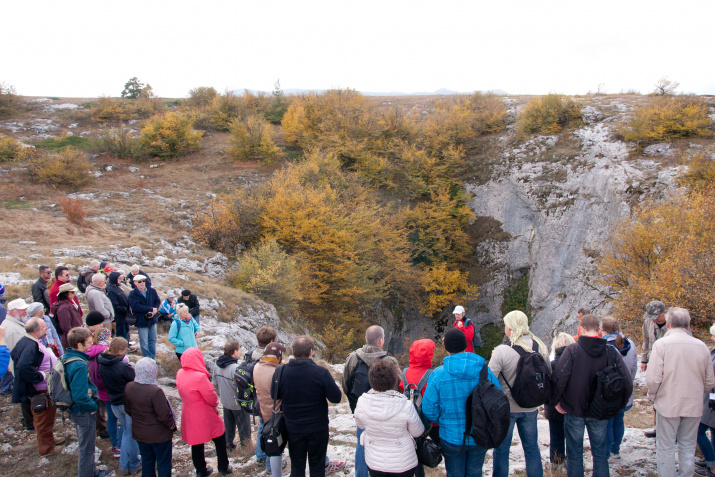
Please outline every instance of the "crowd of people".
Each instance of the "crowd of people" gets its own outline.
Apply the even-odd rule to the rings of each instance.
[[[284,447],[288,447],[292,477],[321,476],[345,468],[345,462],[332,461],[326,456],[330,437],[328,405],[346,397],[356,423],[355,477],[424,477],[425,452],[438,450],[449,477],[481,476],[487,451],[493,447],[492,476],[508,476],[513,433],[517,429],[523,449],[527,476],[539,477],[544,471],[538,440],[537,412],[542,405],[549,426],[550,466],[564,468],[569,476],[584,476],[584,434],[588,432],[594,476],[609,476],[609,463],[619,459],[624,432],[624,415],[633,407],[633,386],[639,361],[635,342],[621,334],[618,319],[579,310],[577,335],[558,333],[550,348],[530,331],[528,316],[517,309],[503,316],[505,343],[495,347],[488,362],[473,351],[480,346],[479,332],[461,305],[454,308],[454,323],[439,343],[427,338],[414,341],[409,348],[409,366],[403,370],[385,348],[385,331],[378,325],[367,327],[364,346],[348,354],[339,386],[327,369],[314,362],[315,342],[310,336],[297,336],[288,347],[278,342],[276,330],[265,326],[255,331],[258,347],[243,353],[237,341],[227,340],[221,357],[208,366],[196,342],[201,330],[198,297],[186,289],[179,299],[170,291],[162,303],[147,274],[134,265],[128,274],[94,260],[77,278],[84,291],[73,285],[68,268],[40,266],[38,280],[32,285],[33,304],[20,298],[0,303],[0,371],[3,393],[12,393],[12,402],[19,404],[24,428],[35,431],[40,456],[58,454],[65,439],[53,436],[57,409],[47,390],[59,359],[73,400],[69,413],[77,434],[79,477],[109,476],[114,471],[95,468],[94,450],[97,437],[109,439],[120,469],[128,474],[167,477],[172,473],[173,436],[177,429],[188,446],[197,477],[214,473],[205,458],[205,443],[213,442],[221,476],[233,473],[228,456],[233,449],[255,445],[255,455],[272,477],[282,476]],[[655,429],[645,435],[655,438],[658,475],[715,475],[715,395],[715,353],[691,335],[689,311],[654,301],[646,305],[640,361],[655,412]],[[175,382],[181,401],[181,424],[157,380],[156,327],[160,315],[171,321],[168,337],[181,364]],[[488,383],[503,396],[503,436],[491,445],[484,445],[472,426],[482,425],[471,419],[480,383]],[[129,341],[129,324],[137,327],[142,358],[132,365],[126,354],[136,351]],[[438,344],[447,353],[442,363],[434,369],[433,360]],[[256,437],[252,435],[251,414],[259,419]],[[80,293],[84,293],[88,313],[80,307]],[[705,458],[695,462],[696,444]],[[238,385],[239,377],[249,384],[245,389]],[[715,341],[715,324],[710,331]]]

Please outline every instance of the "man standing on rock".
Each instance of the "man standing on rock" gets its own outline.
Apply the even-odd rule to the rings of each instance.
[[[56,279],[51,288],[49,292],[50,300],[50,305],[52,305],[59,300],[58,299],[59,290],[61,286],[67,283],[71,283],[70,273],[68,268],[64,266],[58,266],[55,270],[54,274]],[[79,312],[80,318],[84,315],[78,298],[75,293],[73,300],[77,306]]]
[[[659,476],[676,476],[675,457],[675,449],[677,440],[679,469],[677,475],[694,475],[694,457],[698,428],[703,410],[703,394],[709,391],[715,384],[715,377],[709,351],[703,342],[689,335],[690,319],[689,312],[683,308],[671,307],[666,314],[667,331],[664,337],[653,344],[646,373],[649,400],[653,401],[656,412],[656,456]]]
[[[666,315],[666,306],[660,301],[651,301],[646,307],[646,312],[643,317],[644,321],[642,328],[643,340],[643,344],[641,356],[641,370],[645,373],[649,360],[651,351],[654,343],[665,335],[667,331],[665,313]],[[645,431],[644,435],[649,438],[656,438],[656,429],[650,431]]]
[[[87,285],[85,296],[90,311],[97,311],[103,316],[104,320],[104,328],[111,329],[115,316],[114,310],[112,303],[107,294],[106,285],[106,277],[101,273],[95,273],[91,278],[91,284]]]
[[[33,301],[42,304],[44,308],[44,315],[50,315],[50,298],[48,288],[48,284],[52,275],[52,271],[50,267],[46,265],[39,265],[39,278],[33,283],[32,288]]]
[[[130,307],[137,318],[136,325],[140,341],[140,346],[143,356],[156,359],[156,346],[157,334],[156,327],[158,310],[160,306],[160,301],[156,291],[147,284],[147,277],[143,275],[137,275],[133,277],[133,282],[136,288],[131,292],[128,299]]]
[[[32,318],[28,320],[25,326],[26,335],[19,340],[11,353],[15,368],[15,378],[12,403],[19,403],[24,407],[30,408],[30,399],[36,395],[46,395],[47,389],[47,376],[56,359],[53,353],[42,345],[40,340],[46,336],[47,328],[45,322],[40,318]],[[56,409],[45,396],[45,409],[38,412],[31,411],[36,432],[39,451],[40,456],[51,456],[61,451],[54,446],[64,442],[63,438],[55,439],[53,434]]]
[[[376,361],[384,358],[392,360],[399,366],[396,359],[389,356],[383,348],[385,341],[384,328],[375,325],[368,328],[365,336],[366,344],[361,348],[349,354],[345,363],[342,381],[342,388],[348,399],[352,412],[354,413],[358,398],[365,392],[371,389],[368,378],[369,367]],[[366,463],[364,446],[360,444],[360,438],[364,430],[357,426],[357,441],[355,455],[355,477],[368,477],[368,468]]]

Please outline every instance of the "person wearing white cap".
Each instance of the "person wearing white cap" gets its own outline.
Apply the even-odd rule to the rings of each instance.
[[[131,309],[136,316],[136,325],[140,341],[140,346],[143,356],[155,359],[157,334],[156,328],[158,311],[161,303],[155,290],[147,284],[147,277],[138,273],[133,279],[134,288],[128,298],[129,304]]]
[[[5,330],[5,343],[7,347],[11,352],[19,340],[25,336],[25,322],[27,318],[26,312],[28,305],[24,299],[19,298],[9,302],[7,305],[8,315],[1,325]],[[23,408],[23,426],[28,430],[34,429],[31,412],[28,405]],[[14,363],[10,361],[8,372],[14,376]]]
[[[453,312],[455,319],[452,327],[458,329],[464,333],[467,343],[467,352],[474,352],[473,340],[476,332],[475,324],[465,316],[465,309],[461,306],[456,306]]]

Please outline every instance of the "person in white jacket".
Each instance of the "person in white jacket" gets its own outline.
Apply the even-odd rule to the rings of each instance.
[[[424,431],[424,427],[413,404],[397,389],[400,378],[399,370],[392,360],[376,360],[369,369],[368,378],[372,389],[361,396],[358,400],[354,415],[357,426],[364,430],[361,436],[362,444],[365,448],[365,457],[370,477],[408,477],[413,476],[418,463],[414,442],[414,438],[419,437]]]

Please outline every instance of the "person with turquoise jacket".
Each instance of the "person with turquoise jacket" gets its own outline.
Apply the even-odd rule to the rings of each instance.
[[[175,346],[175,352],[180,361],[182,353],[192,347],[198,347],[196,339],[200,331],[199,325],[191,315],[187,306],[180,303],[177,307],[177,314],[173,317],[168,336],[168,341]]]

